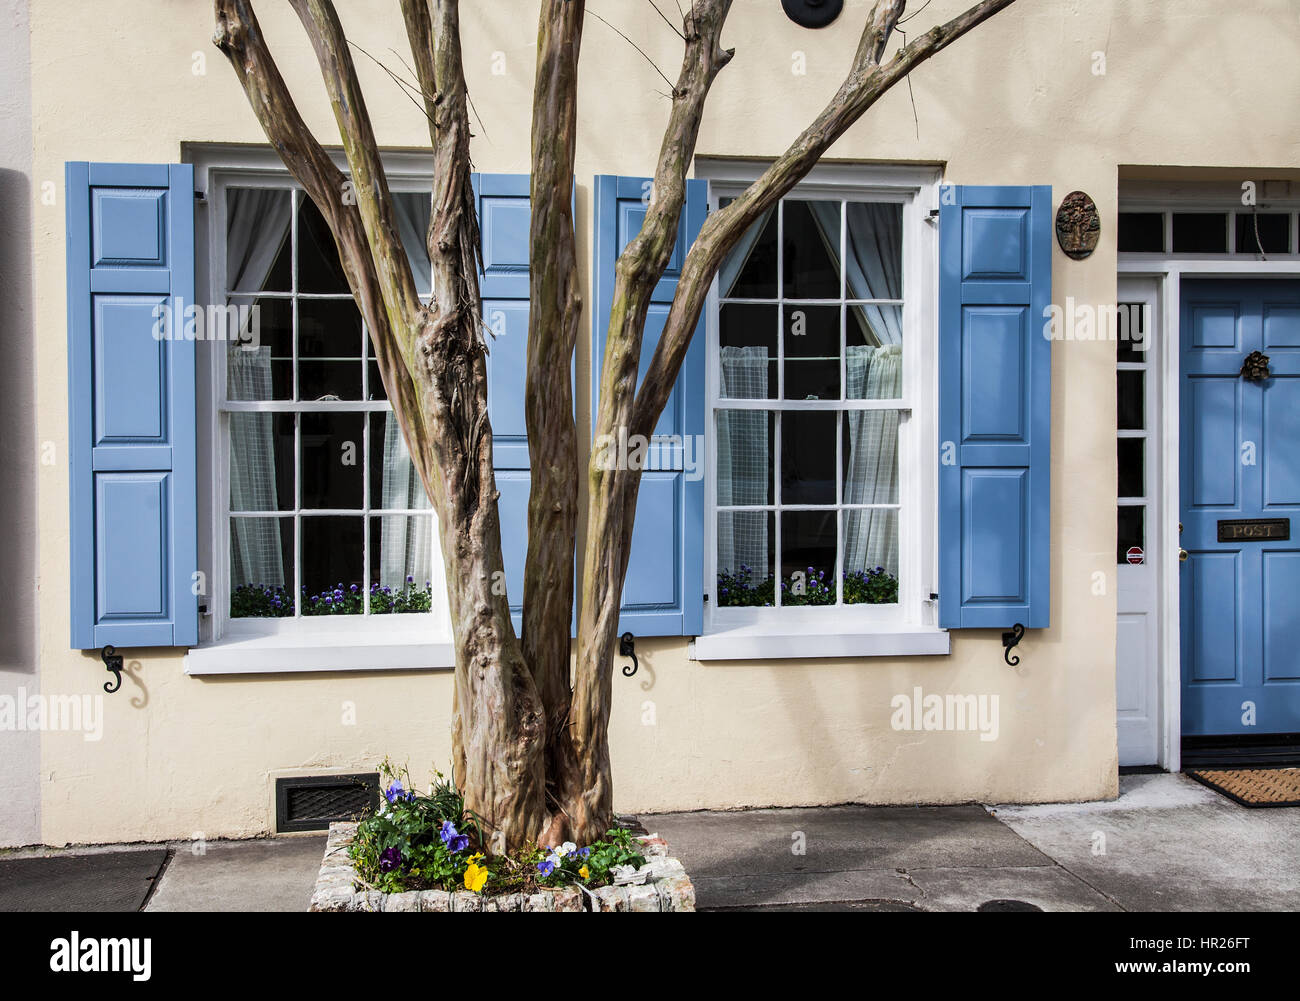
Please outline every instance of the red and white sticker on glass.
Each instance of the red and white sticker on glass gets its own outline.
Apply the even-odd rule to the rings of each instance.
[[[1128,549],[1126,553],[1126,559],[1128,564],[1133,565],[1140,565],[1144,563],[1144,552],[1142,548],[1137,546],[1133,546]]]

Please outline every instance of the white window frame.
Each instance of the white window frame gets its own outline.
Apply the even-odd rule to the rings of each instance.
[[[229,612],[230,574],[229,559],[229,414],[237,412],[389,412],[386,401],[226,401],[225,342],[205,342],[201,347],[199,376],[200,560],[207,568],[206,613],[202,616],[200,645],[186,655],[187,674],[225,674],[450,668],[454,665],[451,627],[435,512],[423,510],[399,511],[433,518],[430,582],[434,602],[430,613],[367,614],[273,618],[231,618]],[[229,187],[264,187],[294,190],[301,196],[302,188],[269,148],[201,146],[187,150],[196,166],[196,193],[205,209],[196,228],[200,282],[205,283],[202,302],[224,302],[226,283],[225,230]],[[391,191],[431,194],[432,162],[426,155],[396,154],[383,158]],[[293,516],[295,528],[295,580],[291,587],[296,607],[300,601],[298,555],[300,514],[333,514],[366,518],[389,510],[369,507],[367,481],[361,510],[321,511],[302,509],[297,495],[293,511],[277,512],[277,517]],[[351,300],[351,294],[312,294],[313,299]],[[339,169],[347,172],[341,152],[332,154]],[[366,520],[362,544],[369,546],[369,524]],[[369,435],[364,442],[369,480]],[[300,463],[300,443],[295,441],[295,464]],[[296,301],[297,292],[274,295]],[[290,225],[297,230],[296,211]]]
[[[882,409],[899,411],[899,603],[770,608],[719,607],[716,598],[717,562],[716,413],[718,409],[772,409],[773,400],[722,400],[719,395],[719,292],[716,277],[706,309],[707,369],[704,590],[706,595],[703,634],[694,643],[693,656],[701,660],[845,656],[890,656],[949,653],[949,634],[937,626],[937,602],[930,596],[937,591],[937,320],[938,264],[937,213],[941,172],[935,168],[887,165],[819,164],[786,198],[897,202],[903,206],[903,401],[814,401],[802,410]],[[696,174],[710,179],[709,211],[717,211],[721,199],[739,195],[766,164],[699,160]]]

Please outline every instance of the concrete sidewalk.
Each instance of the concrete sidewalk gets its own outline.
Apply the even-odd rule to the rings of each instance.
[[[1180,775],[1124,776],[1115,802],[1037,806],[863,807],[707,812],[642,816],[646,828],[663,836],[695,882],[699,909],[973,911],[992,901],[1013,901],[1047,910],[1300,910],[1300,808],[1248,810]],[[189,844],[0,853],[0,910],[136,910],[148,895],[147,910],[306,911],[323,850],[323,834],[239,842],[210,842],[196,855]]]
[[[992,901],[1020,901],[1048,911],[1087,910],[1300,910],[1300,809],[1246,809],[1179,774],[1122,776],[1120,797],[1114,802],[1033,806],[866,807],[675,814],[643,818],[648,828],[664,836],[695,882],[699,909],[843,909],[850,904],[860,908],[973,911]]]

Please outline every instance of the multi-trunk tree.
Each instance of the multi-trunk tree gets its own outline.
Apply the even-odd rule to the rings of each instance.
[[[456,655],[452,770],[468,806],[482,818],[496,847],[596,838],[612,817],[613,793],[607,737],[620,605],[641,471],[587,464],[587,531],[583,550],[576,651],[570,639],[582,467],[574,417],[571,364],[583,315],[573,217],[573,168],[578,130],[578,69],[585,0],[540,0],[531,141],[530,301],[525,404],[531,475],[522,636],[515,636],[506,597],[487,395],[486,344],[479,289],[479,237],[471,179],[471,129],[457,0],[398,0],[410,47],[418,101],[427,117],[433,162],[432,209],[427,241],[433,272],[431,297],[422,302],[400,241],[381,157],[344,30],[331,0],[289,0],[314,48],[342,140],[346,176],[303,121],[261,33],[251,0],[216,0],[215,44],[227,55],[270,142],[326,220],[373,344],[385,389],[439,521]],[[734,54],[720,42],[732,0],[694,0],[682,15],[683,57],[641,230],[619,256],[593,438],[650,437],[679,372],[714,275],[748,227],[800,181],[839,137],[909,71],[1015,1],[986,0],[890,51],[906,0],[875,0],[847,74],[829,103],[739,197],[708,217],[688,252],[665,325],[639,389],[637,377],[648,305],[673,251],[705,105],[712,83]]]

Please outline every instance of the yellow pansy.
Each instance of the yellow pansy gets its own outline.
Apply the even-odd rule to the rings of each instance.
[[[466,889],[476,893],[481,892],[487,880],[489,874],[487,868],[471,863],[467,868],[464,874],[464,884]]]
[[[579,876],[584,880],[588,879],[590,874],[588,866],[584,865],[579,869]]]

